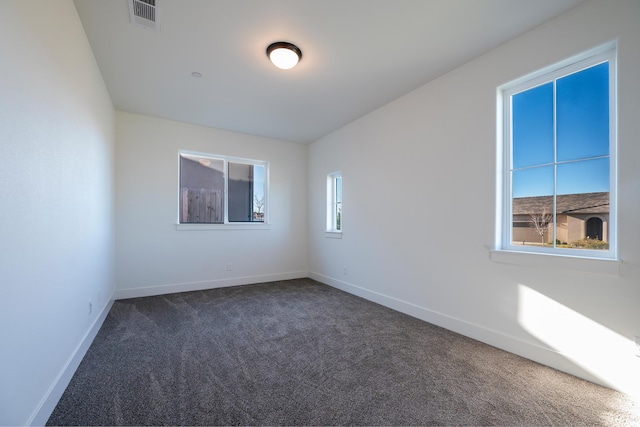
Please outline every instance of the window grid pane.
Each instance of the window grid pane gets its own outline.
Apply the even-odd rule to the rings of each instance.
[[[611,167],[610,148],[610,88],[609,61],[602,62],[512,94],[509,99],[510,135],[510,167],[509,171],[510,207],[509,245],[569,249],[582,249],[608,251],[609,247],[610,181]]]
[[[609,64],[606,62],[569,75],[557,80],[557,94],[556,98],[558,123],[557,130],[557,155],[558,161],[574,160],[609,155]]]
[[[224,168],[224,161],[220,159],[200,157],[190,157],[180,156],[180,223],[200,223],[219,224],[224,222],[224,183],[225,179]]]
[[[265,222],[267,203],[267,162],[238,159],[221,156],[217,157],[204,154],[180,153],[180,179],[179,212],[178,219],[180,224],[221,224],[241,222]]]

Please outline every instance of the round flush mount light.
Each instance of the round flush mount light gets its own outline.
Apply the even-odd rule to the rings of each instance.
[[[277,67],[285,70],[293,68],[300,60],[302,56],[301,50],[293,44],[286,42],[275,42],[268,46],[266,52],[272,63]]]

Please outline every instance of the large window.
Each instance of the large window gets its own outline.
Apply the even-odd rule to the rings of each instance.
[[[616,177],[615,46],[607,46],[526,77],[501,88],[503,113],[503,184],[501,239],[501,249],[606,258],[615,258],[615,189]]]
[[[268,202],[268,162],[205,154],[180,152],[179,223],[214,224],[258,222],[262,223],[266,221]]]
[[[338,172],[327,175],[327,231],[337,233],[342,232],[342,174]]]

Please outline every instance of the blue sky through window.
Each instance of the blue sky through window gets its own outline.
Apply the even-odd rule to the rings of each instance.
[[[609,191],[609,63],[605,62],[516,94],[512,98],[512,197],[552,195],[554,191],[554,167],[557,194],[568,194]]]
[[[553,105],[553,83],[548,83],[520,93],[513,96],[512,102],[513,150],[513,169],[531,166],[552,163],[554,159],[553,146],[554,142]]]
[[[558,161],[572,160],[605,155],[609,155],[609,90],[608,63],[603,63],[557,80],[557,155]]]

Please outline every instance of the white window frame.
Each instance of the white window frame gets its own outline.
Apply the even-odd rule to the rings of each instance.
[[[498,87],[497,100],[497,180],[495,252],[518,252],[578,258],[618,260],[617,243],[617,111],[617,83],[617,56],[616,41],[598,47]],[[609,156],[610,176],[609,201],[610,205],[609,218],[609,250],[594,250],[512,245],[512,223],[511,148],[511,99],[513,95],[604,62],[609,62]],[[502,258],[493,254],[492,259]]]
[[[343,230],[343,200],[337,200],[337,182],[340,178],[340,192],[342,199],[344,198],[343,180],[341,172],[337,171],[327,175],[327,195],[326,230],[326,237],[341,238]],[[342,209],[340,211],[340,228],[338,228],[337,219],[338,203]]]
[[[269,162],[267,161],[222,155],[186,150],[178,150],[178,191],[176,225],[176,230],[185,230],[189,231],[196,230],[247,230],[270,229],[269,212]],[[201,159],[206,159],[223,161],[224,181],[224,223],[180,223],[180,160],[183,156]],[[264,217],[264,221],[230,222],[228,216],[228,163],[233,163],[260,166],[264,166],[264,205],[263,209]]]

